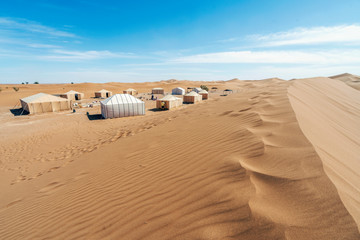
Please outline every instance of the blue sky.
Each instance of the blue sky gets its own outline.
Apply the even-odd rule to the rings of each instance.
[[[300,1],[276,0],[271,1],[247,0],[220,0],[144,1],[138,0],[130,1],[92,0],[64,1],[11,0],[13,1],[0,1],[0,83],[17,83],[38,81],[42,83],[77,82],[136,82],[166,80],[171,78],[193,80],[259,79],[277,77],[286,79],[317,76],[327,76],[347,72],[360,75],[360,0],[354,0],[304,0]]]

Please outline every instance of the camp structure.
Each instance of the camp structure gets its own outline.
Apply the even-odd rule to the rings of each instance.
[[[135,95],[137,94],[137,90],[130,88],[128,89],[123,91],[124,94]]]
[[[197,93],[198,93],[204,89],[200,88],[194,88],[193,91]]]
[[[162,88],[153,88],[152,90],[152,94],[164,94],[164,89]]]
[[[166,96],[156,101],[156,107],[160,109],[166,109],[170,110],[171,108],[175,108],[181,106],[183,101],[182,99],[171,95],[166,95]]]
[[[65,98],[69,100],[80,100],[84,98],[84,94],[76,91],[70,90],[72,91],[69,91],[65,93],[59,95],[60,97]]]
[[[195,103],[201,101],[202,101],[202,96],[197,93],[193,91],[193,92],[188,93],[184,95],[183,102],[186,103]]]
[[[98,98],[107,98],[111,96],[112,96],[112,92],[108,91],[109,90],[102,89],[102,90],[95,92],[95,97]]]
[[[131,95],[127,94],[116,94],[100,102],[101,106],[101,113],[103,117],[104,118],[117,118],[131,116],[141,115],[145,115],[145,103]]]
[[[20,100],[23,111],[25,111],[31,114],[50,112],[54,112],[66,110],[70,110],[71,108],[70,100],[48,94],[43,93],[39,93],[34,95],[21,99]]]
[[[177,88],[172,89],[172,95],[184,95],[185,93],[185,89],[184,89],[180,87],[175,87]]]
[[[202,96],[202,100],[207,100],[209,96],[209,93],[205,90],[200,91],[198,94],[200,94]]]
[[[223,92],[223,94],[227,94],[232,93],[234,92],[230,89],[225,89]]]

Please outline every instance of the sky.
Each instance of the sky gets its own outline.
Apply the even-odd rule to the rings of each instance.
[[[37,81],[41,83],[120,82],[140,82],[172,79],[187,80],[226,80],[237,78],[245,80],[260,79],[275,77],[286,79],[337,75],[345,72],[360,75],[360,0],[354,0],[213,0],[151,0],[117,0],[47,0],[0,0],[0,83],[16,83]]]

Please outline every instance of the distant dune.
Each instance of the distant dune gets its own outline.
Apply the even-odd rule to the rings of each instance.
[[[207,82],[197,82],[172,80],[148,83],[103,83],[17,85],[21,90],[15,92],[10,85],[2,85],[0,96],[0,239],[228,239],[283,239],[294,240],[325,239],[360,239],[358,227],[359,173],[359,92],[337,80],[323,78],[287,81],[272,78],[259,81],[240,80]],[[218,89],[210,91],[209,100],[196,104],[188,104],[170,111],[155,111],[155,101],[146,100],[146,115],[142,116],[104,120],[97,117],[101,112],[99,107],[77,109],[75,114],[69,111],[15,117],[10,111],[20,98],[40,92],[53,94],[74,90],[85,93],[85,102],[93,102],[93,92],[104,88],[118,94],[130,87],[139,91],[145,99],[153,87],[163,87],[167,93],[174,87],[198,87],[202,84]],[[223,89],[233,89],[232,93],[224,96]]]
[[[360,90],[360,76],[355,75],[347,73],[343,73],[345,74],[335,75],[337,76],[331,76],[330,78],[342,81],[346,83],[348,85],[358,90]]]

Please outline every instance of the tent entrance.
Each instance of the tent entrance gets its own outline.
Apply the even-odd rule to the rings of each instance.
[[[80,100],[79,94],[75,94],[75,100]]]
[[[107,91],[106,95],[107,99],[109,97],[109,93]]]

